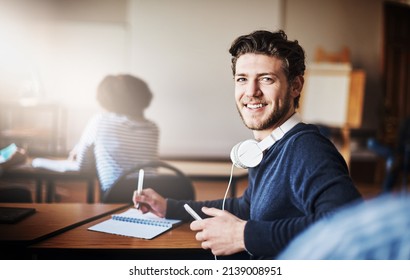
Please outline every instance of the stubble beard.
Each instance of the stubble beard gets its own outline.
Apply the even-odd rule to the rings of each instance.
[[[246,119],[243,116],[238,106],[237,105],[237,109],[243,122],[246,127],[252,130],[260,131],[268,129],[275,126],[280,121],[285,117],[291,108],[291,104],[292,100],[290,96],[290,91],[288,91],[285,96],[282,106],[279,105],[279,103],[276,104],[273,110],[269,116],[266,120],[261,120],[255,124],[247,123]]]

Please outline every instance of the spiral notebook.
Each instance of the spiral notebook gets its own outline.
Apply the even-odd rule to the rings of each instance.
[[[182,223],[182,221],[178,220],[161,218],[151,213],[147,213],[143,214],[139,209],[131,208],[123,213],[112,215],[110,219],[97,224],[88,228],[88,230],[133,237],[147,239],[152,239],[157,236]]]
[[[78,162],[71,160],[59,160],[43,158],[36,158],[32,160],[32,166],[35,168],[41,168],[57,172],[78,171],[79,171],[79,166]]]

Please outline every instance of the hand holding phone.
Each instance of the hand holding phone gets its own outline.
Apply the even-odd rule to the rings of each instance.
[[[187,212],[196,220],[202,220],[202,219],[188,204],[184,204],[184,207]]]

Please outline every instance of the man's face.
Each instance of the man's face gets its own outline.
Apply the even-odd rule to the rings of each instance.
[[[282,61],[278,58],[265,55],[248,53],[239,57],[236,64],[235,85],[235,97],[237,108],[245,125],[250,129],[258,131],[270,131],[283,123],[290,111],[294,112],[293,104],[293,100],[285,72],[282,67]]]

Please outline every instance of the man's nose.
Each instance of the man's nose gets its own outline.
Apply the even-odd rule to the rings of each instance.
[[[245,94],[250,97],[255,96],[260,96],[262,93],[258,83],[254,81],[250,82],[247,85]]]

